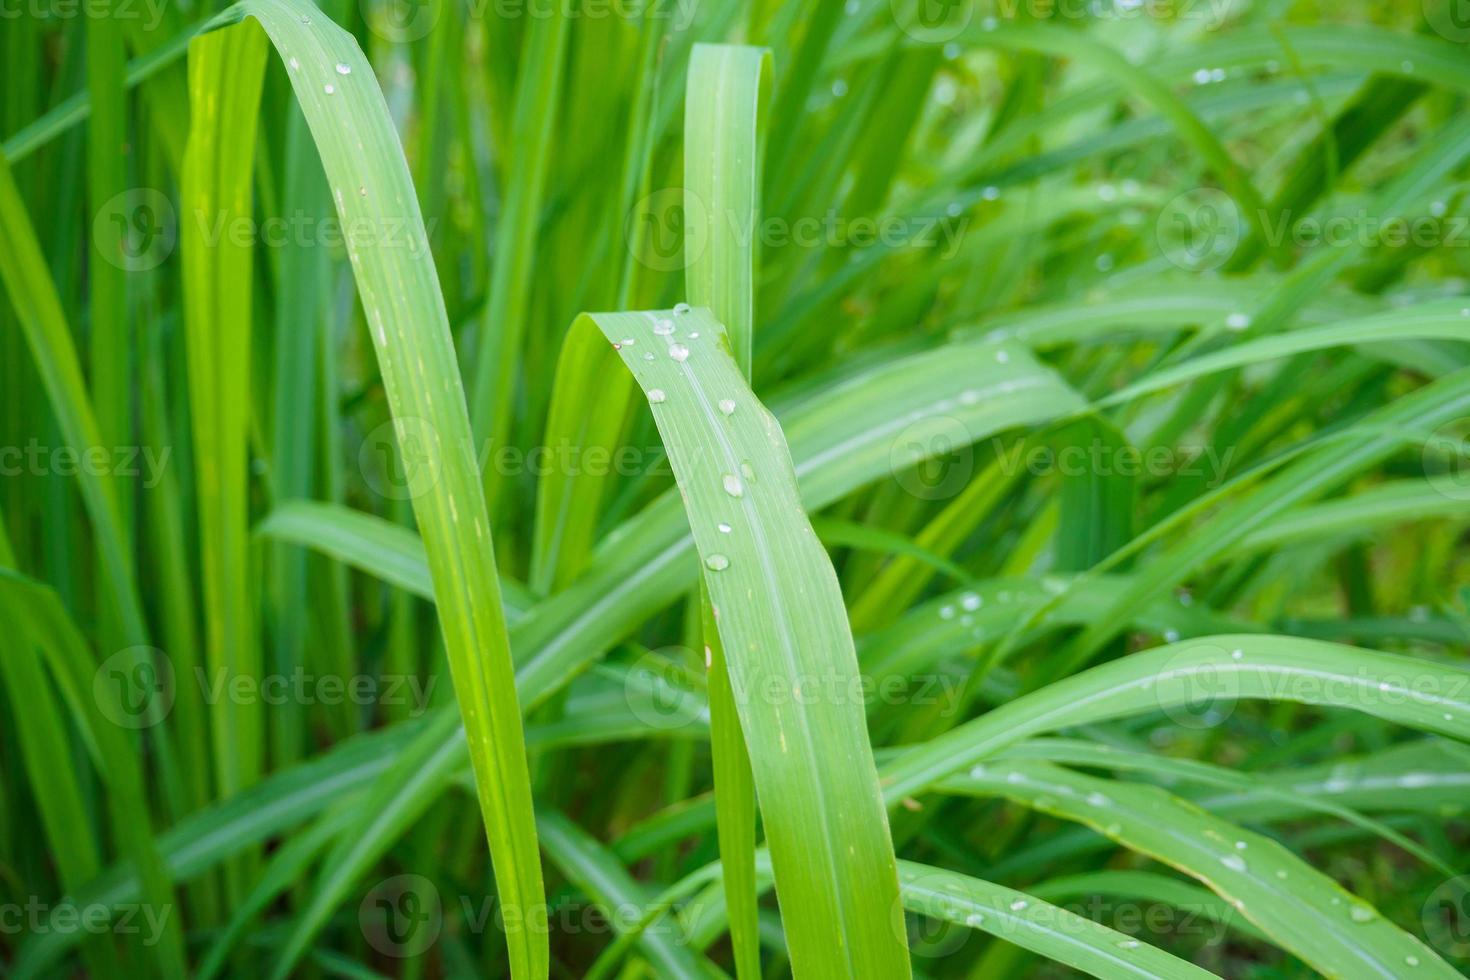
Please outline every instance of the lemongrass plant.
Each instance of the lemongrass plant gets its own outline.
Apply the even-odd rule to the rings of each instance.
[[[0,173],[0,704],[0,953],[8,976],[693,977],[1457,977],[1470,966],[1470,572],[1461,546],[1470,520],[1470,302],[1466,200],[1470,34],[1453,0],[1100,4],[907,0],[556,2],[249,0],[236,4],[32,3],[5,18]]]

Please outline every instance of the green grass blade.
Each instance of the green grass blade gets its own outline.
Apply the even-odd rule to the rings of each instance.
[[[13,716],[26,718],[26,724],[19,727],[18,754],[33,787],[34,801],[63,888],[73,895],[94,877],[101,868],[98,848],[73,765],[69,734],[63,726],[51,685],[42,672],[40,658],[27,640],[10,644],[0,662],[0,675]],[[121,970],[116,953],[106,940],[93,937],[84,944],[82,953],[87,969],[104,973]]]
[[[741,727],[725,654],[706,587],[701,589],[702,630],[708,661],[711,765],[714,782],[718,844],[737,977],[760,977],[758,914],[754,859],[757,835],[755,786],[748,749]]]
[[[312,941],[333,912],[366,871],[386,851],[386,842],[399,838],[439,796],[454,772],[462,768],[466,748],[458,738],[448,739],[459,727],[453,715],[445,714],[435,718],[393,762],[403,779],[386,779],[370,790],[327,854],[314,889],[284,943],[271,974],[274,980],[282,980],[296,972]],[[538,931],[546,928],[543,921],[534,926]]]
[[[1099,978],[1158,978],[1162,980],[1203,980],[1214,975],[1157,948],[1142,943],[1112,929],[1018,891],[972,877],[904,860],[899,864],[904,907],[932,917],[985,932]]]
[[[5,284],[64,440],[78,451],[106,445],[94,413],[61,302],[9,164],[0,157],[0,246],[8,260],[0,264],[0,280]],[[146,644],[147,632],[114,487],[89,467],[79,471],[81,496],[97,539],[97,547],[124,639],[133,644]]]
[[[178,904],[171,877],[154,839],[142,761],[129,729],[157,724],[160,705],[152,690],[142,687],[135,665],[148,664],[156,672],[159,668],[148,648],[131,648],[141,656],[99,667],[54,590],[13,572],[0,570],[0,604],[7,622],[15,624],[25,641],[41,651],[51,669],[51,674],[92,757],[98,775],[105,786],[107,826],[120,855],[125,856],[139,875],[142,899],[163,918],[161,931],[148,954],[162,977],[184,978],[187,974],[182,925],[177,914]],[[113,684],[123,674],[129,677],[126,692]],[[140,714],[132,703],[141,696],[144,712]]]
[[[255,534],[312,549],[414,595],[432,601],[435,597],[427,556],[422,539],[410,529],[373,515],[338,505],[307,501],[287,501],[279,505],[256,526]],[[501,579],[502,598],[508,621],[516,622],[532,607],[533,599],[522,586],[508,579]]]
[[[770,54],[762,49],[743,46],[696,44],[691,52],[686,92],[684,184],[686,291],[691,303],[710,309],[725,328],[734,361],[750,381],[755,311],[755,271],[759,264],[759,237],[741,230],[759,227],[763,120],[769,96]],[[700,589],[701,619],[708,655],[712,769],[715,781],[718,834],[737,976],[760,976],[757,896],[755,892],[754,864],[756,796],[748,752],[707,586]]]
[[[248,0],[238,11],[258,19],[282,56],[321,157],[344,228],[406,229],[405,239],[349,243],[348,251],[401,445],[408,441],[431,455],[437,479],[412,499],[434,582],[438,611],[470,750],[500,898],[507,906],[530,911],[542,905],[543,893],[522,727],[486,510],[474,458],[469,421],[443,301],[406,163],[371,67],[354,40],[307,5],[291,0]],[[507,937],[513,975],[521,979],[547,976],[548,937],[527,927],[511,929]]]
[[[1277,636],[1225,635],[1196,639],[1129,656],[1057,682],[1005,704],[943,736],[911,750],[882,769],[886,795],[891,802],[919,791],[950,774],[967,768],[1022,739],[1054,730],[1060,725],[1078,725],[1150,711],[1177,709],[1192,702],[1218,704],[1241,699],[1288,701],[1351,709],[1400,724],[1470,742],[1470,671],[1411,658],[1316,641]]]
[[[647,901],[640,886],[631,878],[614,857],[572,822],[558,812],[552,811],[540,815],[538,822],[548,855],[575,885],[606,910],[615,926],[621,930],[627,928],[627,909],[643,906]],[[689,948],[685,937],[656,931],[643,933],[640,945],[658,976],[694,980],[717,974],[713,967]]]
[[[765,49],[734,45],[696,44],[691,53],[686,97],[685,138],[686,291],[690,304],[710,308],[726,327],[734,360],[749,374],[754,324],[755,271],[759,264],[761,208],[758,196],[761,185],[762,118],[769,95],[771,56]]]
[[[516,380],[520,367],[525,363],[523,345],[531,310],[530,298],[538,229],[558,107],[570,18],[562,8],[552,8],[550,15],[530,18],[521,54],[521,75],[517,78],[513,118],[507,146],[515,147],[515,156],[505,164],[504,205],[497,228],[495,253],[487,303],[481,319],[477,366],[471,389],[472,430],[497,448],[505,444],[511,431]],[[492,510],[502,481],[492,467],[483,475]]]
[[[1461,300],[1430,304],[1354,320],[1263,337],[1191,359],[1181,364],[1158,371],[1102,400],[1102,406],[1124,404],[1142,396],[1210,374],[1302,353],[1325,350],[1335,347],[1409,342],[1415,340],[1470,341],[1470,319]]]
[[[1310,866],[1277,841],[1212,816],[1160,789],[1085,776],[1043,762],[983,765],[945,785],[966,792],[977,790],[999,794],[1065,819],[1082,822],[1127,847],[1185,871],[1226,899],[1268,936],[1326,976],[1399,978],[1407,974],[1453,978],[1456,972],[1424,944],[1382,917],[1377,910]]]
[[[248,533],[253,249],[227,237],[214,243],[207,238],[216,221],[249,218],[257,120],[267,52],[265,38],[257,31],[223,31],[201,35],[190,44],[189,70],[192,123],[185,153],[180,195],[186,216],[181,229],[190,400],[199,524],[206,664],[214,678],[259,678],[264,667],[257,644]],[[265,727],[261,705],[226,697],[210,707],[216,793],[225,798],[257,781],[264,765]],[[231,882],[233,892],[243,887],[243,879]]]
[[[751,394],[728,352],[722,328],[707,312],[681,311],[595,315],[572,329],[599,328],[611,343],[631,337],[618,351],[650,402],[679,481],[725,650],[777,876],[777,888],[794,969],[811,975],[908,976],[909,966],[898,916],[896,872],[860,704],[818,697],[767,699],[755,693],[774,682],[787,689],[822,683],[846,691],[857,678],[852,642],[831,566],[805,517],[785,442],[773,418]],[[845,760],[839,768],[824,763],[831,757]],[[800,615],[790,603],[800,596]]]

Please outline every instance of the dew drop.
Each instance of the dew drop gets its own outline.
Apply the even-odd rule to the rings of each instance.
[[[1237,855],[1232,854],[1221,858],[1222,865],[1234,871],[1241,872],[1245,872],[1247,868],[1246,861]]]
[[[983,923],[984,919],[980,913],[971,913],[965,919],[966,925],[973,928],[978,927]]]
[[[666,392],[662,389],[655,388],[648,391],[648,399],[651,403],[656,404],[663,403],[666,399]]]
[[[950,620],[954,618],[956,611],[954,607],[950,605],[945,605],[939,609],[940,618],[946,620]]]
[[[691,339],[698,339],[700,335],[699,331],[694,331],[689,334]]]
[[[1019,899],[1010,904],[1010,909],[1014,911],[1020,911],[1026,909],[1029,904],[1027,900]]]
[[[721,571],[726,569],[730,566],[730,561],[728,557],[719,553],[715,553],[708,556],[705,560],[706,567],[713,571]]]
[[[1368,906],[1355,904],[1351,907],[1349,915],[1353,922],[1364,923],[1370,922],[1377,918],[1376,910]]]
[[[1232,659],[1239,661],[1243,659],[1243,650],[1239,649],[1234,649],[1231,653]]]
[[[336,64],[336,71],[339,75],[346,76],[350,74],[352,70],[350,66],[340,62]]]
[[[621,346],[627,347],[635,345],[635,338],[630,337],[626,337],[621,340]]]
[[[678,303],[672,308],[675,315],[683,315],[691,312],[692,308],[688,303]]]
[[[646,361],[652,361],[655,359],[655,355],[651,352],[645,352],[642,358]]]
[[[1411,967],[1416,967],[1419,965],[1420,961],[1418,957],[1413,955],[1408,955],[1405,959],[1405,964]]]
[[[1000,196],[1000,189],[995,186],[987,186],[982,191],[982,198],[987,201],[996,201]]]
[[[734,413],[736,406],[735,402],[731,399],[721,399],[718,403],[718,407],[724,415],[729,416]]]
[[[1004,350],[996,351],[995,358],[996,362],[1003,364],[1009,362],[1009,353]]]
[[[1250,326],[1252,319],[1249,314],[1241,312],[1233,312],[1227,316],[1225,323],[1228,329],[1236,331],[1243,330]]]
[[[982,604],[982,599],[977,593],[971,592],[967,592],[961,598],[960,602],[962,607],[968,611],[973,611],[979,608]]]
[[[724,474],[722,478],[723,487],[727,494],[733,497],[738,498],[742,497],[744,492],[744,487],[740,478],[732,474]]]
[[[1138,940],[1130,939],[1125,939],[1118,943],[1118,947],[1125,949],[1134,949],[1138,948],[1140,944]]]
[[[653,328],[653,332],[657,335],[662,336],[666,336],[671,335],[674,331],[674,325],[671,320],[664,318],[656,321]]]
[[[1101,808],[1111,806],[1111,800],[1106,796],[1097,792],[1091,792],[1086,798],[1086,802],[1090,805]]]
[[[297,58],[293,56],[289,60],[289,66],[294,70],[299,70],[300,66],[299,62]]]
[[[688,359],[690,353],[688,348],[681,344],[676,343],[669,346],[668,351],[669,355],[674,361],[682,363]]]
[[[331,83],[324,85],[324,90],[327,95],[331,95],[335,93],[335,88]]]
[[[722,522],[717,525],[717,530],[722,533],[727,534],[731,533],[732,529],[731,525],[727,523]]]

